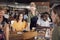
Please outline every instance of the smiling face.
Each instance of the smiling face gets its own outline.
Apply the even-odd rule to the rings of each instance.
[[[30,5],[30,9],[31,11],[35,11],[36,10],[36,6],[34,2],[31,2]]]
[[[43,20],[45,20],[45,22],[48,18],[48,16],[46,15],[44,15]]]
[[[20,14],[19,19],[23,20],[21,19],[23,19],[23,14]]]
[[[44,13],[42,13],[41,17],[44,21],[48,20],[49,15]]]

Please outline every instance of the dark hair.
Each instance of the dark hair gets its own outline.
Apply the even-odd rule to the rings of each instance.
[[[42,19],[45,15],[45,14],[49,15],[49,13],[47,12],[43,12],[45,13],[41,13],[41,17]]]
[[[51,15],[47,12],[43,12],[45,13],[41,13],[41,18],[45,17],[45,15],[46,13],[51,21],[49,22],[53,22],[52,21]]]
[[[25,9],[25,14],[28,14],[28,9]]]
[[[20,15],[16,15],[16,20],[18,23],[19,19],[19,16],[23,13],[18,14]],[[24,18],[21,20],[24,21]],[[24,15],[23,14],[23,16],[24,16]]]
[[[59,19],[60,17],[60,5],[57,6],[53,8],[54,13],[58,15]]]
[[[47,12],[42,13],[45,14],[49,15],[49,13]]]

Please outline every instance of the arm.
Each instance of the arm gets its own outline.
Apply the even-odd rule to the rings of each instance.
[[[37,29],[41,28],[41,26],[37,24],[36,25]]]
[[[27,25],[28,23],[27,27],[29,28],[28,30],[30,31],[30,21],[31,21],[30,18],[30,12],[28,15],[28,19],[27,19],[28,21]]]
[[[16,25],[14,21],[11,21],[11,23],[12,31],[15,32],[16,31],[14,27]]]
[[[41,29],[45,28],[48,29],[46,28],[50,29],[50,27],[45,26],[41,26],[38,24],[36,24],[37,29]]]
[[[9,40],[9,24],[5,24],[5,34],[6,40]]]

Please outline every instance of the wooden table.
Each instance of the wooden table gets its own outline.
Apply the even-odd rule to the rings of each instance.
[[[27,33],[23,33],[23,39],[29,39],[34,37],[37,36],[37,32],[25,32]]]
[[[37,36],[37,32],[36,32],[28,31],[30,32],[25,32],[22,34],[18,34],[15,32],[16,33],[12,33],[14,32],[10,33],[10,40],[24,40],[32,38],[36,36]]]

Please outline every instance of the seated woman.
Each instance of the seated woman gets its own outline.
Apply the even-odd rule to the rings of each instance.
[[[16,18],[13,23],[12,26],[12,27],[14,30],[15,31],[24,31],[24,30],[27,26],[27,22],[25,20],[24,22],[23,15],[22,13],[17,16],[16,17]]]
[[[23,14],[19,14],[19,16],[18,15],[12,24],[12,26],[14,30],[14,33],[17,32],[17,35],[20,32],[24,31],[27,26],[27,22],[23,20]],[[29,39],[35,37],[37,34],[36,32],[30,32],[30,31],[29,32],[26,32],[22,34],[23,35],[23,39]],[[29,31],[27,30],[27,31]],[[17,40],[19,40],[17,39]],[[18,37],[17,37],[18,38]],[[22,40],[22,39],[21,40]]]

